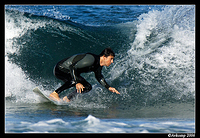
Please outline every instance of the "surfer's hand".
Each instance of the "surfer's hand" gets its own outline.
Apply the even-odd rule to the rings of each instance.
[[[120,94],[115,88],[111,87],[109,87],[108,90],[117,94]]]
[[[81,93],[85,87],[80,83],[77,83],[76,85],[77,93]]]

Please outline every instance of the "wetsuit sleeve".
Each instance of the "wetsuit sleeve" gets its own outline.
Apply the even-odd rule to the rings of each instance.
[[[99,67],[95,73],[95,76],[99,83],[103,86],[108,89],[110,87],[105,80],[102,74],[101,73],[102,68],[100,66],[100,69]]]

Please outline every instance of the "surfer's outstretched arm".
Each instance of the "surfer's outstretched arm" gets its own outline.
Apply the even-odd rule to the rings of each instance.
[[[114,88],[109,86],[107,82],[105,80],[102,74],[101,73],[102,68],[98,68],[96,72],[95,71],[95,76],[99,83],[110,91],[116,93],[117,94],[121,94]]]

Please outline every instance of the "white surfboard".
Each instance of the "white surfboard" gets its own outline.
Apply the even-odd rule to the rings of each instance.
[[[41,91],[39,91],[41,90],[37,87],[33,89],[34,94],[35,93],[49,102],[50,102],[56,105],[60,105],[63,103],[56,101],[55,101],[49,98],[50,97],[46,95]]]

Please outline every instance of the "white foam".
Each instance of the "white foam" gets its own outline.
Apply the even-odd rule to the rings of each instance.
[[[132,72],[136,68],[141,77],[138,81],[143,84],[149,86],[153,84],[152,80],[158,77],[160,74],[165,75],[165,74],[160,71],[166,71],[166,82],[166,86],[173,87],[178,92],[173,96],[178,99],[184,95],[188,95],[192,94],[194,97],[195,85],[195,30],[194,32],[195,24],[195,7],[191,5],[189,6],[185,6],[166,6],[163,10],[159,11],[155,10],[144,13],[139,16],[137,23],[136,21],[132,24],[137,24],[135,30],[129,29],[132,37],[130,40],[134,39],[132,43],[130,43],[130,48],[128,51],[128,56],[124,56],[119,60],[115,60],[115,64],[112,68],[110,73],[112,81],[120,76],[120,78],[125,79],[127,75],[134,80],[135,76]],[[155,91],[151,94],[156,96],[158,91]],[[133,88],[129,85],[131,87],[130,90]]]
[[[38,99],[36,98],[37,96],[33,94],[32,90],[35,86],[35,84],[27,78],[26,77],[24,73],[17,65],[7,62],[6,61],[6,65],[5,76],[6,74],[5,81],[5,96],[8,97],[14,98],[16,99],[15,102],[37,102]]]
[[[69,26],[63,26],[62,23],[56,22],[53,21],[55,20],[44,20],[40,21],[39,18],[29,18],[29,16],[25,16],[23,12],[20,12],[12,10],[10,11],[6,11],[5,16],[5,68],[6,72],[5,77],[5,83],[6,87],[5,92],[5,96],[14,98],[13,102],[38,102],[40,101],[38,96],[34,94],[33,94],[32,90],[36,87],[36,84],[34,83],[27,77],[25,72],[18,66],[14,63],[10,62],[8,56],[9,54],[13,54],[17,55],[20,54],[19,51],[20,48],[23,48],[23,45],[27,42],[25,41],[20,44],[16,43],[16,38],[19,38],[24,35],[29,35],[29,30],[33,31],[38,29],[39,28],[44,28],[49,25],[53,26],[51,27],[59,28],[63,31],[67,31],[79,34],[80,35],[84,36],[81,31],[75,29]],[[45,94],[50,93],[49,91],[44,91]],[[57,17],[61,16],[58,14],[56,14],[56,18]],[[42,85],[40,88],[43,91]],[[67,36],[62,36],[65,37],[69,37]]]
[[[91,115],[88,115],[88,117],[84,119],[67,119],[67,120],[59,118],[55,118],[47,120],[38,121],[32,122],[27,122],[23,121],[14,125],[12,125],[5,131],[8,132],[12,131],[28,133],[32,132],[45,133],[69,133],[67,132],[74,133],[153,133],[168,133],[179,132],[185,133],[185,132],[189,133],[193,133],[195,129],[195,124],[193,121],[173,120],[168,120],[168,121],[164,119],[157,120],[157,119],[124,119],[100,119],[95,117]]]
[[[147,130],[143,130],[138,133],[149,133],[149,131]]]
[[[94,117],[95,116],[89,115],[85,120],[89,122],[87,123],[91,125],[92,124],[96,124],[100,123],[100,120],[99,119]]]
[[[62,121],[64,120],[57,118],[59,119],[55,119],[51,120],[45,122],[50,123],[57,123],[55,122],[65,123],[65,121]]]
[[[22,43],[22,45],[17,45],[15,42],[15,38],[18,38],[25,34],[28,30],[32,29],[35,30],[40,27],[45,26],[45,22],[37,22],[28,18],[24,16],[23,17],[23,13],[14,14],[13,16],[13,13],[5,13],[5,73],[5,96],[15,98],[15,101],[12,102],[37,102],[39,101],[36,95],[33,94],[32,89],[36,87],[36,86],[25,74],[20,67],[13,63],[9,61],[8,57],[6,56],[9,54],[19,54],[18,51],[20,47],[23,47],[23,44],[27,42]],[[16,12],[18,11],[14,11],[12,12]]]
[[[97,118],[91,115],[89,115],[85,120],[87,121],[88,125],[85,126],[85,130],[88,132],[99,133],[119,133],[126,132],[120,127],[126,126],[126,124],[124,123],[113,122],[109,122],[103,121],[101,123],[100,119]]]

